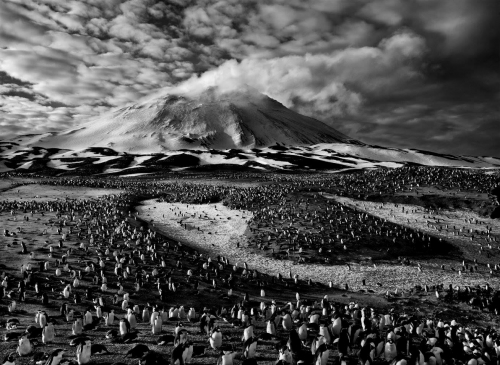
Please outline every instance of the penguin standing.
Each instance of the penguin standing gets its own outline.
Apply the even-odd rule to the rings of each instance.
[[[276,335],[276,326],[273,320],[271,319],[267,321],[266,329],[266,333],[270,334],[274,336]]]
[[[229,347],[224,349],[218,359],[217,364],[218,365],[233,365],[234,361],[234,358],[236,354],[237,353],[233,351]]]
[[[212,333],[209,340],[211,346],[214,350],[218,350],[222,345],[222,334],[219,328],[220,327],[215,327],[212,331]]]
[[[330,351],[328,349],[326,344],[322,344],[322,345],[318,347],[314,356],[314,365],[327,365],[327,363]]]
[[[38,311],[35,320],[36,318],[36,322],[39,324],[40,328],[42,328],[46,325],[48,321],[48,317],[45,311]]]
[[[65,317],[68,312],[68,308],[67,303],[63,303],[60,308],[60,315],[63,317]]]
[[[284,330],[286,331],[290,331],[292,328],[292,319],[289,313],[287,313],[283,316],[282,321],[282,325]]]
[[[86,364],[90,362],[91,354],[91,343],[90,339],[87,338],[86,340],[78,345],[76,351],[76,356],[78,364],[81,365]]]
[[[188,321],[193,322],[197,321],[196,320],[196,313],[195,309],[191,307],[188,312],[187,317]]]
[[[120,320],[119,327],[119,331],[121,336],[122,336],[130,332],[130,325],[129,321],[125,318],[123,318]]]
[[[390,332],[387,337],[387,341],[384,347],[384,357],[386,361],[391,362],[396,358],[397,354],[397,348],[395,342],[396,336],[394,332]]]
[[[68,322],[72,322],[74,319],[74,311],[75,310],[71,309],[70,310],[66,312],[66,321]]]
[[[49,322],[44,328],[43,326],[42,337],[42,342],[45,344],[53,342],[55,337],[55,331],[54,326],[52,322]]]
[[[185,344],[177,344],[179,345],[175,346],[171,354],[171,365],[184,365],[184,352],[186,348]]]
[[[184,350],[182,356],[184,364],[188,364],[190,363],[193,356],[194,351],[194,347],[192,343],[190,342],[186,342],[184,345]]]
[[[303,322],[301,326],[298,329],[298,335],[300,340],[304,342],[305,341],[306,341],[308,336],[307,327],[307,323],[305,322]]]
[[[248,340],[249,339],[254,336],[254,326],[251,324],[245,328],[243,332],[242,341],[244,342]]]
[[[358,357],[360,365],[371,365],[373,361],[374,356],[373,351],[375,347],[375,346],[374,342],[372,338],[368,338],[363,344],[359,352],[358,353]]]
[[[127,319],[129,323],[129,326],[131,330],[135,329],[137,325],[137,322],[136,313],[129,308],[128,310]]]
[[[341,331],[342,325],[342,321],[340,317],[336,317],[338,318],[332,319],[331,331],[334,336],[339,336]]]
[[[91,312],[87,310],[85,313],[83,320],[83,326],[94,323],[93,322],[93,320]]]
[[[176,334],[174,338],[174,346],[178,346],[177,345],[186,343],[188,339],[187,334],[188,334],[186,330],[179,330]]]
[[[152,322],[153,321],[152,329],[152,333],[155,334],[160,334],[162,330],[163,320],[162,318],[159,314],[151,318]],[[156,311],[155,313],[157,313]]]
[[[63,349],[59,348],[57,348],[51,352],[48,358],[45,363],[45,365],[59,365],[62,360],[63,356],[65,352]]]
[[[330,328],[326,326],[322,323],[319,327],[319,335],[324,337],[326,342],[328,345],[332,344],[333,340],[333,335],[330,330]]]
[[[114,314],[114,310],[110,310],[110,312],[104,315],[105,320],[105,324],[106,326],[110,326],[114,324],[115,315]]]
[[[174,335],[176,335],[177,336],[180,331],[183,330],[184,330],[184,326],[183,326],[182,322],[177,322],[176,326],[174,330]]]
[[[147,306],[143,309],[142,316],[142,321],[147,323],[148,321],[149,323],[151,316],[150,318],[150,313],[148,308]]]
[[[302,343],[296,330],[291,330],[289,334],[289,338],[287,343],[290,350],[294,355],[299,354],[302,348]]]
[[[351,343],[350,338],[348,332],[346,328],[343,328],[340,333],[340,335],[338,341],[338,350],[340,354],[345,355],[345,356],[350,355],[351,350],[350,343]]]
[[[74,335],[78,335],[82,334],[83,330],[83,323],[82,318],[77,318],[74,322],[72,326],[72,334]]]
[[[243,354],[245,358],[250,359],[255,358],[258,341],[257,337],[252,336],[245,341],[243,347],[244,349]]]
[[[26,356],[31,354],[33,350],[33,347],[30,340],[28,338],[28,334],[23,334],[19,340],[19,341],[17,349],[17,353],[21,356]]]

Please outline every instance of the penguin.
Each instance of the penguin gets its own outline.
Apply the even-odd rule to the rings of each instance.
[[[341,331],[342,325],[342,321],[340,317],[336,317],[338,318],[332,319],[331,331],[334,336],[339,336]]]
[[[65,355],[65,350],[60,348],[57,348],[52,351],[49,356],[45,363],[45,365],[59,365],[62,360],[64,353]]]
[[[397,354],[397,350],[395,342],[396,336],[394,332],[390,332],[387,337],[387,341],[384,347],[384,357],[386,361],[391,362],[396,358]]]
[[[112,339],[117,337],[118,335],[118,331],[116,329],[113,329],[108,331],[107,332],[105,336],[107,339]]]
[[[174,328],[174,333],[176,336],[179,332],[179,331],[183,330],[184,326],[181,322],[177,322],[176,325],[175,330]]]
[[[48,320],[48,316],[45,311],[38,311],[35,317],[35,320],[38,325],[42,328],[47,324]]]
[[[307,323],[305,322],[303,322],[301,326],[298,329],[298,336],[301,341],[306,341],[308,336],[307,327]]]
[[[276,326],[273,320],[271,319],[267,321],[266,329],[266,333],[270,334],[271,335],[276,336]]]
[[[244,349],[243,354],[246,359],[255,358],[258,341],[258,338],[253,336],[244,341],[243,348]]]
[[[292,328],[292,319],[289,313],[287,313],[283,316],[282,321],[282,326],[285,331],[290,331]]]
[[[70,310],[66,312],[66,321],[68,322],[72,322],[74,319],[74,311],[75,310],[71,309]]]
[[[114,310],[110,310],[110,312],[105,314],[104,316],[105,320],[105,324],[106,326],[110,326],[114,324],[115,315],[114,314]]]
[[[313,364],[316,365],[326,365],[328,360],[329,354],[330,353],[328,349],[326,344],[322,344],[322,345],[318,347],[314,355],[314,360]]]
[[[293,357],[289,350],[290,349],[286,346],[282,346],[279,348],[279,352],[277,364],[287,364],[291,365],[293,362]]]
[[[65,317],[68,312],[68,308],[67,303],[63,303],[60,307],[60,315],[61,317]]]
[[[194,347],[192,343],[188,341],[184,345],[184,350],[182,355],[184,364],[188,364],[190,363],[193,356],[194,351]]]
[[[188,339],[187,336],[188,332],[186,330],[182,329],[183,330],[179,330],[175,336],[174,341],[174,346],[178,346],[177,345],[186,343]]]
[[[74,335],[78,335],[82,334],[83,330],[82,318],[77,318],[74,322],[72,326],[72,334]]]
[[[6,355],[3,360],[2,365],[16,365],[14,355],[14,353],[10,353]]]
[[[134,347],[127,351],[127,352],[125,355],[125,357],[137,358],[142,358],[149,350],[148,346],[144,344],[138,344],[134,346]]]
[[[6,329],[9,330],[16,329],[20,324],[19,320],[16,318],[11,318],[7,320],[6,325]]]
[[[188,312],[187,317],[188,321],[192,322],[196,322],[196,313],[195,309],[191,307]]]
[[[50,343],[54,340],[56,333],[55,335],[55,331],[54,326],[52,322],[49,322],[44,328],[43,326],[42,337],[42,342],[45,344]]]
[[[292,353],[293,354],[299,354],[302,348],[302,343],[298,335],[297,331],[293,330],[292,329],[289,333],[288,343],[288,347]]]
[[[143,309],[142,316],[142,321],[147,323],[148,321],[149,323],[151,316],[150,318],[150,313],[148,308],[147,306]]]
[[[201,316],[200,321],[200,332],[203,333],[210,334],[213,328],[214,322],[215,324],[215,320],[209,313],[205,313]]]
[[[217,365],[233,365],[234,361],[234,358],[236,354],[231,348],[227,347],[228,348],[224,348],[219,357],[217,363]]]
[[[129,323],[129,326],[130,330],[136,329],[137,323],[136,313],[134,312],[129,308],[128,310],[127,319]]]
[[[25,333],[28,334],[28,338],[36,338],[41,336],[43,331],[43,328],[38,328],[32,325],[31,325],[26,328]]]
[[[100,354],[109,354],[109,352],[105,346],[101,344],[92,344],[91,347],[91,355]]]
[[[372,338],[368,338],[363,344],[359,352],[358,353],[359,364],[362,365],[371,365],[373,361],[374,356],[373,351],[375,347],[375,344]]]
[[[350,337],[346,328],[342,328],[339,336],[337,346],[338,344],[338,349],[339,353],[346,356],[351,354],[350,353],[351,349],[350,344],[351,342]]]
[[[212,331],[212,333],[209,340],[211,346],[214,350],[218,350],[222,345],[222,334],[219,328],[220,327],[215,327]]]
[[[186,348],[186,344],[180,344],[176,346],[175,346],[171,354],[171,365],[184,365],[184,352]]]
[[[85,336],[80,336],[75,338],[74,338],[70,341],[69,346],[73,347],[77,347],[79,345],[83,343],[85,343],[85,341],[89,340],[89,338]]]
[[[81,365],[86,364],[90,362],[91,354],[91,343],[90,339],[87,338],[85,342],[80,343],[77,347],[76,352],[76,356],[78,364]]]
[[[319,335],[324,337],[327,344],[330,345],[332,344],[333,340],[333,335],[331,332],[330,328],[326,326],[322,323],[319,327]]]
[[[88,310],[87,310],[84,315],[83,320],[83,326],[94,323],[93,322],[93,320],[91,312]]]
[[[119,332],[122,336],[130,332],[130,326],[129,322],[126,318],[122,318],[120,321],[119,326]]]
[[[157,315],[156,316],[152,316],[151,319],[153,323],[152,326],[152,333],[155,335],[160,334],[162,330],[163,321],[161,316]],[[157,314],[158,314],[158,312],[154,312]]]
[[[250,338],[254,336],[254,326],[251,324],[244,329],[242,338],[242,342],[244,342],[248,340]]]
[[[33,351],[33,347],[30,340],[29,341],[28,336],[27,334],[23,334],[19,340],[19,341],[17,349],[17,353],[21,356],[25,356],[30,355]]]
[[[19,337],[23,335],[23,333],[19,332],[5,332],[3,336],[3,340],[6,342],[18,339]]]
[[[166,345],[170,343],[174,343],[175,337],[176,336],[170,335],[163,335],[158,338],[157,345],[161,346]]]

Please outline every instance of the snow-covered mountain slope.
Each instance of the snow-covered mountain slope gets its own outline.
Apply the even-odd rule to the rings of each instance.
[[[167,151],[163,153],[149,154],[132,154],[111,149],[94,147],[78,150],[29,147],[0,141],[0,172],[40,172],[63,175],[114,174],[126,175],[166,171],[192,170],[199,171],[210,171],[216,169],[227,169],[263,171],[294,171],[309,170],[331,172],[380,168],[395,168],[407,165],[414,165],[492,169],[500,169],[500,159],[492,157],[455,156],[408,149],[397,149],[355,144],[338,143],[320,144],[308,146],[291,146],[287,147],[280,145],[249,149],[229,149],[219,150],[211,149]]]
[[[316,119],[301,115],[285,107],[277,101],[250,89],[228,92],[221,94],[212,88],[195,97],[167,94],[151,97],[134,104],[114,110],[91,120],[74,129],[42,136],[32,146],[83,149],[89,147],[108,147],[120,151],[132,153],[156,153],[181,149],[222,149],[264,147],[277,143],[294,146],[349,141],[348,137]]]

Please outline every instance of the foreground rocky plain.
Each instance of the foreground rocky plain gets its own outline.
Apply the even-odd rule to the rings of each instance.
[[[428,320],[458,321],[461,325],[483,329],[496,326],[500,304],[496,293],[500,288],[500,222],[497,217],[499,173],[495,170],[438,168],[434,167],[404,167],[343,174],[290,174],[226,172],[209,174],[197,173],[169,173],[117,178],[75,177],[53,178],[37,174],[6,172],[0,182],[0,242],[3,295],[0,302],[2,331],[8,340],[0,344],[2,355],[16,351],[19,336],[30,326],[40,327],[35,321],[35,313],[42,309],[55,321],[56,338],[50,343],[42,344],[40,330],[34,330],[33,341],[40,341],[34,353],[23,357],[14,356],[18,364],[30,363],[57,348],[65,348],[67,360],[76,360],[76,349],[69,345],[73,322],[60,315],[60,307],[65,303],[77,313],[91,312],[93,323],[82,332],[95,344],[103,344],[111,354],[92,355],[92,363],[138,363],[123,355],[137,344],[145,344],[165,361],[171,357],[173,344],[157,345],[160,334],[152,334],[150,322],[142,320],[144,308],[163,310],[183,306],[186,314],[192,306],[198,315],[189,322],[185,317],[166,318],[161,335],[173,334],[177,322],[182,322],[197,352],[206,348],[191,359],[191,363],[216,363],[222,348],[211,349],[207,334],[200,333],[199,322],[203,309],[212,313],[223,334],[223,350],[234,355],[237,364],[249,357],[262,364],[274,363],[280,357],[275,345],[289,338],[290,332],[279,323],[277,337],[261,337],[254,357],[245,354],[241,338],[243,330],[231,315],[232,306],[239,304],[253,316],[256,335],[267,332],[268,307],[279,315],[288,302],[302,306],[305,321],[315,312],[321,314],[319,321],[328,325],[332,318],[343,317],[343,327],[358,323],[358,308],[374,308],[373,320],[383,338],[396,326],[380,324],[377,314],[391,315],[394,323]],[[138,305],[137,338],[128,343],[105,337],[134,306]],[[331,341],[325,361],[338,363],[338,344]],[[356,363],[361,344],[352,339],[349,361]],[[108,326],[98,313],[113,311],[118,319]],[[294,359],[309,363],[314,360],[295,348]],[[312,325],[305,343],[309,347],[317,336]],[[13,318],[20,320],[17,328],[7,330],[7,321]],[[320,304],[326,294],[332,309],[323,311]],[[410,337],[412,345],[420,343],[421,335]],[[400,359],[410,360],[414,354],[400,353]],[[462,362],[468,359],[461,353],[452,358]],[[299,319],[292,327],[299,328],[303,322]],[[131,298],[124,304],[124,293]]]

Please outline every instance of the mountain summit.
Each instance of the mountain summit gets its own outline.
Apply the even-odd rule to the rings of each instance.
[[[79,127],[46,136],[36,144],[41,146],[74,149],[93,147],[107,147],[120,151],[132,153],[157,153],[170,150],[187,149],[223,149],[263,147],[278,144],[291,146],[353,141],[346,136],[316,119],[301,115],[287,108],[277,101],[249,88],[222,92],[214,88],[209,88],[194,96],[175,94],[156,95],[131,105],[114,110],[92,119]]]

